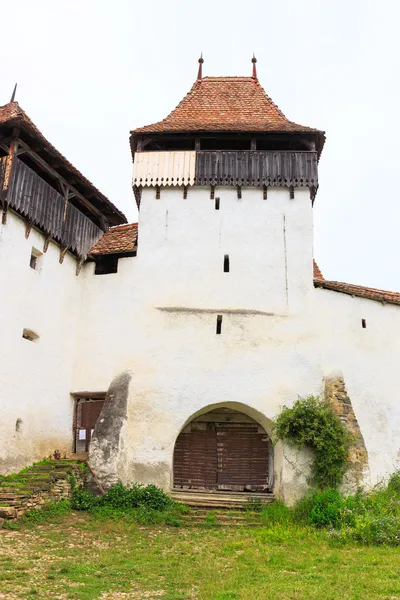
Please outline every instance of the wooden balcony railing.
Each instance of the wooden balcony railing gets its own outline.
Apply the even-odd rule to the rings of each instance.
[[[80,258],[86,258],[88,252],[103,234],[101,229],[46,182],[36,173],[19,159],[14,156],[7,189],[4,189],[4,176],[7,157],[0,158],[0,191],[4,207],[4,202],[22,216],[30,223],[47,234],[64,248],[68,248]]]
[[[317,151],[232,151],[218,150],[216,151],[174,151],[136,152],[133,173],[133,183],[135,187],[146,186],[208,185],[237,186],[308,187],[314,190],[318,187],[318,176]]]
[[[309,151],[222,151],[196,151],[196,161],[195,180],[197,185],[223,185],[289,187],[317,187],[318,183],[317,152]]]

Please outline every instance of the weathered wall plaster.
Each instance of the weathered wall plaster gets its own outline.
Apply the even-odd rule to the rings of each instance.
[[[29,238],[25,239],[25,225],[22,219],[9,211],[6,225],[0,225],[0,363],[1,367],[0,404],[1,411],[0,428],[0,473],[16,472],[22,467],[48,455],[58,448],[63,453],[71,450],[71,439],[73,402],[70,394],[73,363],[77,352],[76,344],[77,323],[81,303],[79,278],[75,275],[76,261],[72,255],[66,254],[63,264],[59,264],[60,249],[56,244],[50,243],[47,253],[39,257],[37,271],[29,267],[32,248],[42,251],[45,237],[33,228]],[[33,329],[40,338],[34,342],[22,339],[23,328]]]
[[[75,260],[67,256],[63,265],[58,264],[59,249],[52,244],[44,258],[41,275],[28,271],[31,245],[41,248],[42,238],[36,231],[25,241],[23,223],[16,217],[1,231],[0,264],[11,279],[3,289],[10,289],[8,305],[0,309],[6,335],[1,339],[1,356],[5,369],[2,403],[7,418],[1,424],[1,452],[10,470],[54,449],[71,443],[72,405],[69,392],[106,390],[112,382],[124,381],[120,412],[112,432],[111,461],[103,462],[109,428],[97,427],[90,457],[107,485],[119,477],[124,483],[153,482],[168,490],[172,481],[172,458],[176,438],[187,420],[211,407],[234,405],[270,424],[284,404],[290,406],[299,396],[324,394],[324,379],[342,373],[369,459],[369,475],[363,470],[364,483],[373,484],[396,468],[399,459],[400,407],[397,402],[397,365],[400,347],[400,308],[312,287],[312,211],[308,190],[296,190],[292,201],[287,190],[269,190],[265,201],[260,190],[242,188],[241,200],[234,189],[217,188],[214,195],[220,198],[220,210],[216,210],[208,188],[190,188],[185,200],[181,188],[162,190],[158,201],[152,188],[143,190],[139,226],[139,248],[137,257],[120,259],[117,274],[95,276],[92,262],[85,265],[79,277],[75,278]],[[299,455],[277,443],[275,450],[275,493],[291,502],[306,489],[310,457],[306,453]],[[6,441],[19,416],[28,427],[24,444]],[[42,336],[36,345],[22,340],[20,331],[26,326],[36,328]],[[223,273],[224,254],[230,257],[230,273]],[[221,336],[216,334],[217,314],[223,317]],[[25,377],[21,375],[20,355],[26,358]],[[111,402],[103,416],[112,419]],[[31,351],[41,350],[35,363]],[[367,329],[361,328],[361,319],[366,319]]]
[[[186,201],[180,188],[163,190],[158,201],[152,188],[143,191],[139,224],[140,241],[137,259],[125,259],[117,276],[92,277],[90,265],[85,272],[85,297],[93,298],[85,304],[82,315],[83,349],[76,364],[75,388],[97,389],[105,388],[114,375],[129,369],[132,374],[128,403],[128,415],[121,432],[121,456],[119,476],[126,484],[136,480],[156,483],[169,490],[172,480],[172,457],[175,440],[184,424],[194,415],[213,406],[234,403],[245,411],[257,411],[269,420],[274,418],[283,404],[291,405],[298,396],[324,393],[324,377],[343,371],[371,460],[371,483],[394,469],[398,450],[399,412],[391,397],[395,377],[396,335],[390,343],[389,356],[384,342],[389,332],[400,328],[399,308],[312,288],[312,211],[307,190],[296,190],[295,199],[290,201],[288,190],[270,190],[266,201],[259,190],[243,189],[240,201],[234,189],[216,189],[215,196],[220,197],[220,210],[216,211],[207,188],[190,189]],[[307,486],[310,458],[276,446],[276,492],[289,501],[299,496]],[[215,335],[217,313],[223,316],[222,335]],[[230,256],[230,273],[223,273],[224,254]],[[95,315],[110,315],[103,328]],[[368,405],[373,418],[363,412],[364,402]],[[361,318],[367,318],[367,329],[361,329]],[[387,448],[382,459],[382,447],[385,443]]]

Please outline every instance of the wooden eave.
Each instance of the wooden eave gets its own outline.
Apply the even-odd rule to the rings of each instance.
[[[38,175],[44,179],[58,191],[60,191],[57,175],[77,192],[75,195],[71,189],[70,202],[92,220],[98,222],[105,221],[106,225],[105,230],[108,226],[122,224],[127,222],[125,215],[115,206],[50,144],[35,127],[31,127],[29,123],[22,117],[18,116],[0,123],[0,147],[5,155],[7,151],[7,147],[11,141],[15,129],[19,129],[19,138],[26,148],[21,147],[18,153],[19,158],[33,169]]]
[[[133,161],[139,141],[151,140],[154,141],[160,140],[187,139],[191,139],[195,140],[196,138],[207,139],[252,138],[261,138],[273,140],[284,139],[288,141],[288,150],[290,150],[290,141],[296,139],[314,141],[319,160],[326,140],[325,132],[316,130],[300,132],[274,131],[231,131],[218,130],[214,131],[198,129],[200,130],[185,132],[175,132],[177,131],[150,133],[136,133],[134,130],[130,132],[130,144]]]

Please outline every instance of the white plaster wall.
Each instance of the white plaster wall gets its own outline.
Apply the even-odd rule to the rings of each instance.
[[[283,404],[291,405],[298,396],[322,393],[324,376],[337,372],[343,373],[370,457],[372,484],[394,469],[399,454],[400,413],[396,390],[400,308],[322,290],[312,287],[312,212],[307,190],[296,190],[295,199],[290,201],[288,190],[270,190],[266,201],[259,190],[243,189],[241,201],[233,189],[216,189],[215,196],[220,198],[220,210],[216,211],[208,189],[190,189],[185,201],[181,189],[163,189],[158,201],[152,188],[143,190],[139,224],[139,249],[137,257],[121,260],[118,274],[95,276],[91,264],[85,268],[85,300],[81,317],[81,336],[74,378],[75,389],[106,390],[114,375],[128,370],[132,373],[127,419],[122,431],[118,473],[123,482],[152,481],[168,489],[171,485],[173,447],[179,431],[190,416],[216,404],[236,403],[244,412],[259,411],[268,419],[273,419]],[[308,459],[281,449],[276,464],[280,493],[290,500],[304,490]],[[215,335],[217,313],[223,315],[222,335]],[[230,274],[223,273],[223,254],[230,255]],[[361,318],[367,318],[367,329],[361,329]]]
[[[80,301],[80,280],[75,274],[76,262],[70,253],[66,255],[63,264],[59,264],[59,247],[51,242],[47,251],[39,260],[40,268],[38,272],[30,268],[30,259],[32,248],[43,251],[44,235],[33,229],[29,237],[25,239],[25,223],[9,210],[6,225],[0,225],[0,405],[1,412],[0,427],[0,472],[9,472],[18,469],[34,460],[48,455],[56,449],[70,452],[72,440],[72,412],[73,404],[70,394],[73,359],[76,353],[76,334]],[[32,329],[40,335],[36,343],[22,339],[23,328]],[[21,432],[16,432],[16,419],[22,419]]]
[[[207,188],[190,189],[185,201],[181,189],[162,189],[160,200],[156,200],[154,190],[143,190],[139,224],[139,249],[137,257],[122,260],[118,274],[95,276],[90,265],[85,270],[85,304],[83,309],[79,358],[76,364],[74,384],[76,390],[107,389],[113,375],[129,370],[132,376],[127,419],[121,439],[119,474],[123,481],[153,481],[168,489],[171,484],[173,446],[181,427],[192,414],[217,403],[236,402],[246,411],[258,410],[271,420],[282,404],[294,402],[298,394],[319,393],[323,383],[315,331],[310,328],[307,313],[312,293],[312,215],[308,190],[296,190],[295,199],[290,201],[289,190],[270,190],[265,201],[260,190],[242,189],[242,199],[238,199],[235,189],[217,188],[215,195],[220,198],[220,210],[216,211]],[[223,314],[222,335],[215,334],[217,314]],[[230,256],[230,273],[223,273],[224,253]],[[292,472],[288,463],[286,473]]]
[[[400,339],[400,307],[355,297],[327,290],[316,289],[313,295],[315,308],[313,312],[317,318],[321,351],[321,368],[326,375],[342,372],[351,401],[363,435],[369,457],[370,473],[370,483],[373,485],[400,467],[400,402],[399,379]],[[362,319],[366,320],[366,328],[362,329]]]
[[[59,248],[53,243],[42,258],[40,274],[28,267],[32,247],[42,250],[44,237],[34,230],[26,241],[24,223],[11,212],[0,232],[0,358],[2,366],[0,393],[0,459],[8,459],[6,470],[17,468],[56,449],[71,449],[72,403],[70,391],[106,391],[114,376],[128,370],[132,375],[127,416],[121,436],[118,473],[123,481],[152,481],[168,489],[172,482],[172,452],[179,430],[192,415],[216,404],[234,403],[249,414],[258,410],[270,422],[284,404],[291,405],[299,395],[320,394],[324,376],[342,372],[369,452],[372,484],[395,468],[399,457],[400,411],[397,395],[397,363],[399,355],[400,308],[312,287],[312,213],[308,191],[298,189],[292,201],[287,190],[269,190],[266,201],[259,190],[243,189],[241,201],[233,189],[216,188],[215,195],[220,198],[220,208],[217,212],[206,188],[190,189],[186,201],[180,188],[163,190],[158,201],[152,188],[143,191],[139,225],[139,256],[120,259],[117,274],[95,276],[93,263],[86,264],[78,278],[75,274],[76,261],[69,253],[59,265]],[[308,458],[277,446],[276,474],[280,493],[290,501],[304,489]],[[40,337],[36,344],[21,339],[24,326],[36,330]],[[222,335],[215,335],[217,313],[223,315]],[[223,254],[230,256],[230,273],[223,273]],[[21,434],[14,431],[17,418],[23,421]],[[361,318],[367,319],[367,329],[361,328]]]

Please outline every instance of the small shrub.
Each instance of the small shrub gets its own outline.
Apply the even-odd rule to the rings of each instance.
[[[312,496],[312,504],[308,519],[308,523],[317,527],[340,527],[342,523],[342,517],[345,506],[345,500],[342,494],[337,489],[327,489],[323,491],[314,493]]]
[[[96,504],[97,498],[90,493],[86,491],[81,488],[75,488],[72,493],[71,498],[71,508],[78,511],[86,511],[93,507]]]
[[[136,484],[129,488],[117,483],[102,497],[98,501],[99,505],[105,506],[106,504],[115,508],[132,508],[145,507],[160,511],[164,510],[171,505],[172,501],[163,490],[152,484],[145,486],[140,484]]]
[[[275,428],[278,439],[287,439],[299,448],[310,447],[314,453],[314,458],[312,474],[312,479],[315,486],[321,488],[337,487],[341,482],[346,469],[348,458],[348,451],[351,439],[338,417],[326,402],[313,396],[299,398],[294,404],[292,408],[284,407],[278,417]]]
[[[367,545],[377,545],[400,546],[400,517],[392,516],[374,517],[369,515],[357,518],[353,527],[348,527],[344,528],[340,531],[331,532],[330,539],[335,542],[343,544],[351,542],[355,542]]]

